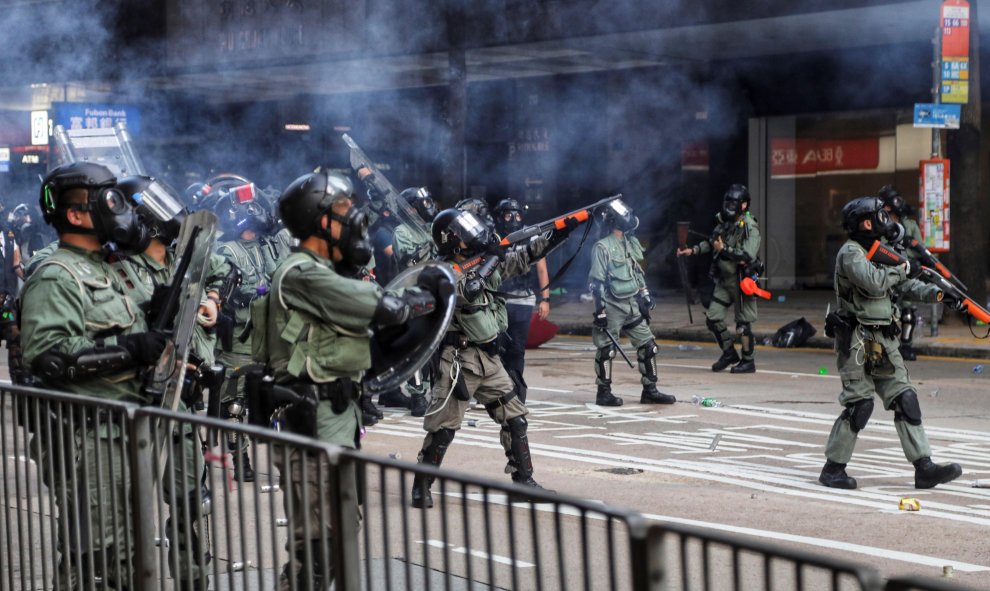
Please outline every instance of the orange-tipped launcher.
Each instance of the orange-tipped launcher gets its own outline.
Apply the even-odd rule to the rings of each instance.
[[[767,300],[771,300],[771,292],[761,289],[752,277],[745,277],[740,282],[740,288],[743,293],[748,296],[756,296]]]
[[[967,297],[962,303],[967,313],[977,320],[990,325],[990,313]]]

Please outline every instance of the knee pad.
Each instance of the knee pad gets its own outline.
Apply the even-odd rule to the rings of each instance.
[[[604,361],[613,359],[616,355],[613,345],[608,345],[610,346],[598,348],[596,352],[596,360],[600,361]]]
[[[915,390],[906,390],[896,397],[892,406],[895,411],[894,421],[905,421],[912,425],[918,426],[922,424],[922,416],[919,402]]]
[[[440,445],[446,446],[450,444],[454,438],[456,431],[448,428],[442,428],[432,434],[435,442]]]
[[[506,422],[506,426],[509,432],[512,437],[518,437],[526,435],[528,426],[525,416],[518,416],[507,420]]]
[[[711,319],[706,317],[706,325],[709,330],[716,333],[720,332],[717,322],[716,322]]]
[[[222,404],[223,418],[239,420],[243,417],[246,411],[246,407],[244,401],[240,399],[235,399]]]
[[[751,323],[747,322],[742,322],[736,324],[736,331],[738,335],[743,336],[752,336]]]
[[[655,342],[648,342],[637,349],[637,356],[639,361],[647,362],[656,356],[658,348]]]
[[[874,408],[874,400],[871,398],[867,398],[848,405],[842,415],[849,423],[852,430],[857,433],[865,428],[872,413]]]

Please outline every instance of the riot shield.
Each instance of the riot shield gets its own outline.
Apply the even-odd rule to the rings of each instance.
[[[432,242],[432,235],[428,224],[433,220],[423,220],[415,208],[399,197],[399,193],[383,174],[379,171],[373,162],[351,137],[347,134],[343,134],[342,138],[350,150],[350,162],[355,172],[365,169],[370,173],[362,178],[363,182],[371,186],[385,198],[388,208],[394,212],[399,222],[408,226],[413,233],[417,243]]]
[[[53,134],[57,161],[59,165],[81,161],[97,163],[109,168],[118,179],[135,175],[148,175],[134,148],[132,139],[123,122],[110,128],[67,130],[61,125],[55,126]]]
[[[402,385],[428,363],[440,344],[452,320],[456,302],[456,294],[452,293],[446,300],[436,302],[436,308],[432,313],[412,320],[401,328],[391,327],[376,331],[372,338],[372,374],[364,382],[364,391],[369,394],[378,394],[392,390]],[[453,284],[456,280],[453,271],[443,263],[425,263],[402,271],[384,288],[389,291],[415,286],[421,272],[428,267],[435,267],[441,270]]]
[[[199,211],[185,217],[180,228],[172,271],[164,296],[160,301],[153,329],[166,332],[170,337],[157,365],[145,377],[144,394],[160,401],[161,407],[175,411],[178,407],[186,374],[191,343],[203,292],[208,263],[216,233],[216,218],[212,212]],[[167,438],[172,428],[170,421],[162,419],[157,429],[157,448],[164,469]]]

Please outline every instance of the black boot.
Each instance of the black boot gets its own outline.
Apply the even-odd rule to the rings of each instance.
[[[365,426],[371,426],[377,423],[383,417],[383,413],[377,407],[372,400],[370,395],[362,394],[360,401],[360,405],[362,413],[362,424]]]
[[[819,482],[828,487],[842,489],[857,489],[857,481],[845,472],[846,464],[841,464],[830,461],[827,461],[819,477]]]
[[[737,364],[731,368],[730,373],[734,374],[755,373],[756,369],[755,366],[755,362],[752,358],[747,360],[742,360]]]
[[[640,404],[673,404],[677,401],[674,396],[659,392],[654,384],[650,384],[643,387]]]
[[[403,394],[400,390],[397,389],[390,392],[386,392],[379,395],[378,404],[383,407],[394,407],[407,409],[411,408],[411,398]]]
[[[960,465],[955,463],[943,464],[936,464],[931,461],[930,457],[923,457],[913,462],[915,469],[915,488],[920,489],[927,489],[932,488],[939,484],[947,483],[957,478],[962,475],[962,470]]]
[[[244,483],[254,482],[256,475],[251,465],[248,451],[245,450],[240,453],[232,452],[233,473],[233,477],[237,482]]]
[[[512,476],[513,483],[523,486],[542,490],[552,493],[556,491],[545,489],[533,479],[533,469],[527,434],[528,424],[524,416],[519,416],[508,420],[507,424],[510,440],[509,446],[511,451],[510,463],[514,469]],[[517,502],[528,501],[531,497],[521,493],[510,493],[509,502]]]
[[[721,356],[712,366],[712,371],[717,372],[721,371],[734,364],[738,363],[740,360],[739,356],[734,347],[722,351],[723,352]]]
[[[429,405],[429,403],[426,396],[416,396],[410,397],[410,405],[411,415],[414,417],[424,417]]]
[[[419,455],[419,463],[428,464],[439,467],[456,432],[452,429],[442,428],[436,432],[428,434],[424,446]],[[411,494],[411,507],[416,508],[432,508],[434,504],[430,488],[433,482],[433,478],[417,474],[414,478]]]
[[[917,360],[917,354],[913,347],[909,344],[901,344],[899,347],[899,351],[902,357],[906,361],[913,361]]]
[[[596,396],[596,404],[600,406],[611,406],[615,407],[622,406],[623,402],[623,399],[617,397],[612,394],[610,386],[604,385],[599,385]]]

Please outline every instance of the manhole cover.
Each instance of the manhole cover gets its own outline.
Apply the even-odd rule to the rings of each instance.
[[[632,475],[644,473],[642,469],[630,468],[609,468],[605,469],[600,469],[596,471],[622,475]]]

